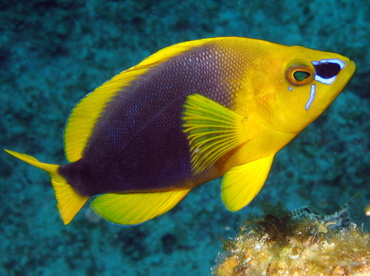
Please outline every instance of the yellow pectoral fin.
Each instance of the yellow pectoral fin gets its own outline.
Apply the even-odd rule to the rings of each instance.
[[[256,130],[247,127],[248,120],[227,108],[199,94],[194,94],[187,97],[184,105],[183,122],[184,132],[188,134],[188,141],[190,146],[192,169],[195,174],[202,172],[207,167],[214,163],[227,152],[253,138]]]
[[[104,194],[96,198],[91,204],[91,208],[101,217],[113,223],[123,225],[136,225],[163,214],[171,209],[183,199],[190,190],[180,190],[175,191],[152,193],[115,194]]]
[[[274,156],[275,155],[271,155],[233,168],[225,174],[222,180],[222,200],[228,210],[233,211],[237,211],[239,210],[251,202],[259,192],[264,184],[270,171]]]

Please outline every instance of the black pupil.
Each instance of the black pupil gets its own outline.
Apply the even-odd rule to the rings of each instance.
[[[317,65],[314,65],[316,72],[316,74],[325,79],[327,79],[335,76],[339,73],[341,69],[339,65],[335,63],[321,63]]]
[[[310,78],[310,74],[308,72],[300,71],[295,71],[293,75],[295,80],[300,81],[302,81],[308,78],[309,76]]]

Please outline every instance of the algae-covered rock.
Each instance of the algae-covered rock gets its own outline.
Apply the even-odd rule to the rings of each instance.
[[[364,231],[353,223],[341,229],[328,227],[333,223],[304,218],[296,219],[282,209],[280,216],[276,210],[273,214],[265,214],[263,218],[258,220],[251,219],[246,222],[238,236],[233,240],[224,242],[225,253],[220,254],[218,263],[213,269],[213,274],[218,276],[235,275],[370,275],[370,234]]]

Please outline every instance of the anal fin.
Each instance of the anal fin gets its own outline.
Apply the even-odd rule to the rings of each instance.
[[[190,189],[186,190],[180,190],[164,192],[148,193],[109,194],[103,194],[92,201],[91,206],[95,213],[96,213],[103,218],[113,223],[123,225],[136,225],[163,214],[171,209],[181,201],[186,196]]]
[[[251,202],[257,195],[263,186],[270,171],[274,156],[274,154],[245,164],[240,166],[234,167],[223,176],[222,183],[222,195],[221,193],[222,200],[228,210],[233,211],[237,211],[239,210]]]

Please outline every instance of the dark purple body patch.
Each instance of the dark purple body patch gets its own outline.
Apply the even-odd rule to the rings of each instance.
[[[215,47],[211,44],[207,44],[200,47],[192,49],[168,60],[151,69],[116,94],[108,104],[95,126],[93,132],[83,153],[83,158],[76,162],[61,166],[58,171],[82,195],[92,195],[111,192],[151,192],[157,190],[169,190],[176,187],[181,188],[180,184],[192,177],[189,148],[186,136],[182,130],[182,118],[183,106],[186,96],[197,93],[209,98],[227,107],[231,107],[233,103],[233,91],[225,81],[226,71],[231,68],[224,68],[224,62]]]

